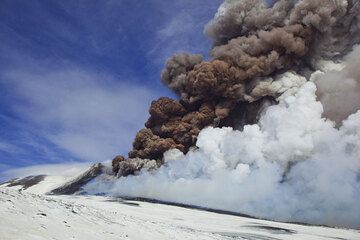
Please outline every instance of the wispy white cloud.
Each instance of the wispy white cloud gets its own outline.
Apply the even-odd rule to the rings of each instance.
[[[171,20],[171,21],[166,24],[158,33],[159,37],[162,38],[166,38],[173,37],[182,33],[187,33],[190,31],[194,30],[195,26],[195,22],[193,18],[189,13],[185,11],[181,11],[181,12],[174,16]]]
[[[16,168],[12,168],[1,172],[0,181],[4,181],[15,178],[20,178],[30,176],[43,175],[54,176],[71,177],[75,176],[80,173],[87,170],[92,164],[86,163],[79,163],[73,162],[71,163],[49,164],[35,165],[26,167]]]
[[[157,82],[165,59],[175,52],[186,51],[205,53],[210,44],[202,34],[203,25],[210,19],[222,0],[181,0],[175,1],[155,0],[145,3],[141,0],[106,0],[99,2],[86,3],[79,1],[63,2],[51,0],[47,3],[35,0],[31,3],[23,3],[19,9],[16,1],[3,9],[0,27],[1,37],[0,53],[0,111],[7,119],[0,118],[0,132],[3,136],[0,169],[9,166],[21,166],[42,163],[79,160],[100,161],[110,158],[119,153],[126,153],[130,148],[137,130],[143,126],[148,114],[148,107],[151,101],[161,95],[172,94]],[[23,23],[14,20],[11,11],[17,12],[22,18]]]
[[[142,127],[148,113],[148,107],[151,101],[155,97],[156,93],[146,87],[136,84],[129,79],[116,79],[112,76],[90,70],[82,69],[75,66],[50,67],[47,63],[34,60],[24,68],[17,68],[2,72],[0,82],[14,93],[11,108],[17,116],[23,119],[28,126],[36,130],[36,132],[60,148],[65,150],[80,159],[92,161],[101,161],[110,158],[119,153],[125,153],[130,149],[132,140],[137,130]],[[3,142],[2,147],[10,151],[12,146]]]
[[[211,43],[203,34],[204,25],[211,19],[212,11],[214,15],[219,5],[223,0],[204,0],[198,1],[182,0],[171,4],[171,8],[164,6],[168,3],[161,1],[156,1],[160,9],[166,9],[167,12],[172,14],[168,18],[160,27],[155,38],[156,42],[153,48],[148,51],[148,56],[154,57],[157,62],[163,64],[164,60],[165,60],[176,52],[182,52],[186,51],[191,52],[206,54],[211,45]]]
[[[10,154],[22,152],[22,151],[23,150],[14,144],[8,142],[4,140],[0,139],[0,151],[7,152],[5,153],[10,153]]]

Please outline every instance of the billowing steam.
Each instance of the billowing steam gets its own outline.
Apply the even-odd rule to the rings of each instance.
[[[138,176],[129,176],[113,182],[96,182],[86,188],[90,192],[104,191],[117,196],[143,197],[189,204],[244,213],[276,220],[302,222],[352,227],[360,228],[360,112],[350,117],[339,130],[333,127],[333,123],[322,118],[322,105],[316,101],[315,85],[311,82],[304,84],[296,95],[286,97],[277,105],[269,107],[258,124],[245,126],[243,131],[238,131],[231,128],[207,128],[200,133],[197,143],[199,149],[184,155],[176,149],[165,153],[165,165],[153,172],[142,171]]]
[[[215,17],[205,28],[205,33],[215,41],[210,60],[206,62],[202,56],[184,53],[175,55],[167,61],[161,80],[180,97],[180,101],[162,97],[150,105],[150,117],[145,126],[137,135],[128,159],[119,156],[113,160],[113,168],[120,179],[108,182],[95,182],[87,187],[90,192],[107,189],[110,194],[134,197],[144,197],[234,211],[271,219],[355,227],[360,229],[360,111],[360,48],[353,47],[360,42],[360,2],[356,0],[305,0],[295,1],[279,0],[271,8],[262,0],[225,0]]]

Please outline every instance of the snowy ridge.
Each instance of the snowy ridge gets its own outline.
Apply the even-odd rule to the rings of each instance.
[[[86,169],[80,169],[76,171],[71,175],[67,174],[65,175],[60,173],[56,174],[53,173],[49,175],[45,174],[37,175],[32,175],[25,177],[16,178],[4,183],[0,184],[0,186],[11,188],[30,193],[41,194],[67,195],[72,194],[79,193],[82,191],[82,187],[101,174],[106,172],[106,167],[103,163],[98,163],[91,166]]]

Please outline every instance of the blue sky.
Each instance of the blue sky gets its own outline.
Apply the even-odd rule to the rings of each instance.
[[[41,164],[86,161],[101,161],[109,159],[119,153],[125,154],[129,150],[136,131],[141,128],[148,115],[147,110],[151,100],[163,95],[173,96],[160,82],[159,75],[165,60],[175,52],[187,51],[206,54],[211,44],[203,34],[203,27],[213,16],[222,1],[218,0],[86,0],[30,0],[1,0],[0,9],[0,172],[12,168]]]

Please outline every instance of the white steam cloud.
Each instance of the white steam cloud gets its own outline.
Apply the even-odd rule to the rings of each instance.
[[[168,151],[164,156],[165,164],[156,171],[150,172],[143,170],[138,175],[107,181],[97,181],[87,186],[87,190],[91,193],[107,190],[109,194],[118,196],[141,197],[194,205],[243,213],[259,217],[284,221],[312,223],[346,227],[360,228],[360,111],[350,115],[337,129],[335,122],[324,118],[324,108],[316,94],[317,90],[316,86],[312,81],[304,83],[299,89],[291,89],[280,97],[278,105],[268,107],[263,113],[258,124],[245,126],[241,131],[230,128],[208,128],[201,131],[197,143],[197,148],[185,155],[177,150]],[[348,57],[344,69],[321,74],[315,73],[312,77],[320,87],[318,92],[324,93],[325,80],[330,78],[329,84],[335,84],[346,78],[354,70],[353,66],[358,48]],[[357,88],[353,88],[348,95],[342,95],[342,86],[349,90],[346,84],[337,84],[337,88],[340,92],[340,102],[352,110],[345,112],[350,114],[358,109]],[[292,78],[299,83],[299,76],[292,73],[287,75],[287,81]],[[328,103],[324,100],[325,110]],[[338,97],[333,96],[335,102]]]

